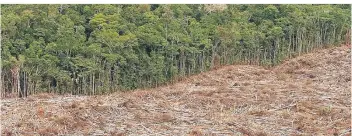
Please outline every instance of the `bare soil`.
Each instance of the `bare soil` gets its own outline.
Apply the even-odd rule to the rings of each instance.
[[[52,94],[41,94],[22,99],[1,99],[1,121],[2,135],[132,135],[190,135],[194,136],[209,135],[245,135],[249,136],[304,135],[330,135],[343,136],[351,135],[351,52],[349,47],[336,47],[335,48],[323,49],[289,60],[278,66],[268,69],[260,66],[242,65],[225,66],[219,69],[195,75],[175,84],[147,90],[137,90],[129,92],[121,92],[108,95],[94,96],[60,96]]]

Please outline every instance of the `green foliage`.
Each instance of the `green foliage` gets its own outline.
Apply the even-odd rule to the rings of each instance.
[[[319,48],[328,45],[336,45],[344,41],[345,35],[350,28],[350,16],[351,10],[349,5],[68,5],[63,4],[59,5],[2,5],[1,29],[2,43],[1,49],[3,82],[9,88],[0,88],[10,93],[14,89],[11,70],[17,67],[23,80],[19,81],[21,86],[26,85],[26,90],[33,94],[40,91],[79,94],[101,94],[115,91],[158,86],[167,82],[172,82],[181,77],[205,71],[215,66],[239,63],[262,65],[274,65],[285,59],[294,55],[308,52],[315,48]]]

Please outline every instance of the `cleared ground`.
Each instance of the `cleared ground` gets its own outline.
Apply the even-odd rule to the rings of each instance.
[[[138,90],[130,92],[99,96],[60,96],[48,94],[42,94],[22,99],[3,99],[1,103],[1,115],[2,135],[57,135],[61,134],[68,135],[250,135],[337,135],[351,135],[351,57],[350,49],[346,47],[337,47],[328,49],[323,49],[287,61],[276,67],[269,69],[257,66],[242,65],[226,66],[219,69],[193,76],[173,85],[165,86],[148,90]]]

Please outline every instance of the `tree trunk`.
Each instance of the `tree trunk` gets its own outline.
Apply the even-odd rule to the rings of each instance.
[[[217,40],[213,43],[215,44],[212,46],[212,55],[211,64],[211,68],[214,68],[214,61],[216,53],[216,50],[217,46],[220,42],[221,41]]]
[[[20,91],[19,77],[19,73],[20,69],[19,66],[14,66],[11,70],[13,80],[12,83],[13,81],[12,89],[12,93],[17,93],[20,97],[20,93],[19,89]]]

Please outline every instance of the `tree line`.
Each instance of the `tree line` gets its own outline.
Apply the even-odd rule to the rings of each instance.
[[[23,96],[42,92],[93,95],[140,88],[153,87],[176,81],[182,77],[206,71],[215,67],[232,64],[248,64],[272,66],[277,64],[281,61],[328,45],[339,45],[345,40],[345,36],[350,28],[350,21],[351,12],[350,5],[160,5],[156,4],[140,5],[1,5],[1,91],[3,95],[13,93]]]

